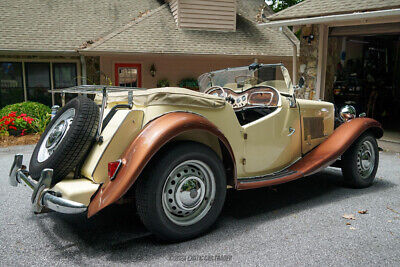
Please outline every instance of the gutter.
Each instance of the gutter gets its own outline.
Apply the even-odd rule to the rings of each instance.
[[[81,84],[83,85],[87,85],[87,78],[86,63],[84,55],[80,55],[81,67]]]
[[[40,50],[30,49],[26,50],[14,49],[0,49],[0,52],[10,53],[27,54],[35,53],[46,54],[58,53],[71,54],[77,55],[79,53],[75,50]]]
[[[400,16],[400,8],[395,8],[397,9],[384,10],[365,12],[359,12],[350,14],[346,14],[323,16],[309,18],[287,19],[288,20],[272,21],[268,22],[259,24],[259,26],[272,26],[276,27],[289,26],[299,25],[316,24],[323,24],[336,22],[356,20],[365,19],[378,18],[392,16]]]

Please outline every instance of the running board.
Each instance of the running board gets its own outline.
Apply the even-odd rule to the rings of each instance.
[[[376,138],[382,137],[383,131],[380,124],[375,120],[368,118],[356,118],[339,126],[325,141],[305,155],[302,159],[298,161],[291,166],[284,170],[276,173],[260,177],[244,178],[238,178],[236,188],[240,190],[257,188],[275,185],[287,182],[311,175],[333,164],[358,138],[362,134],[367,130],[370,129]]]

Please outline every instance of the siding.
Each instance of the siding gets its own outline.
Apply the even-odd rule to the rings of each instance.
[[[236,0],[170,0],[169,3],[172,13],[179,28],[204,30],[227,31],[236,31]]]

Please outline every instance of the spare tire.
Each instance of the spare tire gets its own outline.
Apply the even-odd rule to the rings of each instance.
[[[38,180],[43,169],[48,168],[53,169],[53,178],[52,183],[53,185],[60,181],[70,173],[84,158],[94,141],[98,126],[99,114],[99,108],[95,102],[84,96],[78,96],[67,103],[63,108],[58,111],[56,115],[51,121],[42,135],[33,152],[30,162],[29,171],[32,178]]]

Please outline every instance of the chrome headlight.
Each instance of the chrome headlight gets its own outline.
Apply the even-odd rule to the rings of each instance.
[[[345,122],[355,118],[356,116],[356,109],[354,107],[350,105],[345,105],[347,106],[343,106],[340,110],[339,113],[341,120]]]

